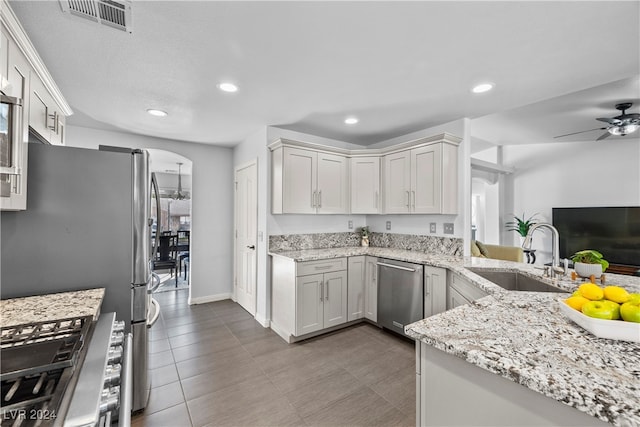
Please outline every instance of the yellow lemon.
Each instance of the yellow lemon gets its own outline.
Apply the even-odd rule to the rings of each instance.
[[[618,303],[622,303],[626,302],[630,299],[630,295],[624,288],[617,286],[608,286],[604,288],[604,297],[608,300]]]
[[[584,297],[580,296],[571,296],[565,300],[566,304],[578,311],[581,311],[584,304],[590,301],[590,300]]]
[[[597,285],[593,283],[585,283],[580,285],[578,289],[579,289],[581,295],[587,299],[595,301],[603,299],[604,295],[604,290]]]
[[[575,290],[572,294],[572,296],[582,296],[582,295],[579,290]]]

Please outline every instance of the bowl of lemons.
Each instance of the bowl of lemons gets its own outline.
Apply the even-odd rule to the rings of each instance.
[[[565,316],[597,337],[610,339],[627,341],[640,343],[640,294],[630,293],[625,289],[619,286],[610,286],[602,287],[592,283],[583,283],[571,296],[560,300],[560,310]]]

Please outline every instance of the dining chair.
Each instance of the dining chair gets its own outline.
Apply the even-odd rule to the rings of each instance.
[[[177,246],[177,235],[161,235],[159,238],[159,245],[156,259],[152,261],[152,271],[161,270],[170,270],[171,275],[175,274],[175,285],[177,288],[178,280],[178,269]]]

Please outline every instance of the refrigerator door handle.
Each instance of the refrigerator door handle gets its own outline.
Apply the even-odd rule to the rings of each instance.
[[[147,320],[147,328],[151,328],[156,322],[157,321],[160,314],[160,306],[158,302],[153,298],[151,298],[151,302],[150,309],[153,313],[152,317],[151,318]]]
[[[155,272],[151,272],[152,280],[151,278],[152,285],[150,289],[148,290],[148,294],[151,294],[156,291],[159,286],[160,286],[161,282],[160,276],[156,273]],[[153,284],[154,280],[157,283]]]

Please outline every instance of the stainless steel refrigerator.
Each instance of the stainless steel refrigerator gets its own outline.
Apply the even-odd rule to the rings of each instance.
[[[37,144],[29,144],[28,172],[27,211],[2,212],[0,218],[1,242],[0,295],[1,299],[99,287],[107,288],[101,310],[107,312],[116,311],[118,320],[123,320],[133,334],[134,412],[144,408],[148,400],[150,384],[147,372],[148,356],[148,329],[158,317],[160,308],[151,296],[153,282],[149,264],[150,256],[150,211],[152,184],[147,151],[138,150],[106,151]]]

